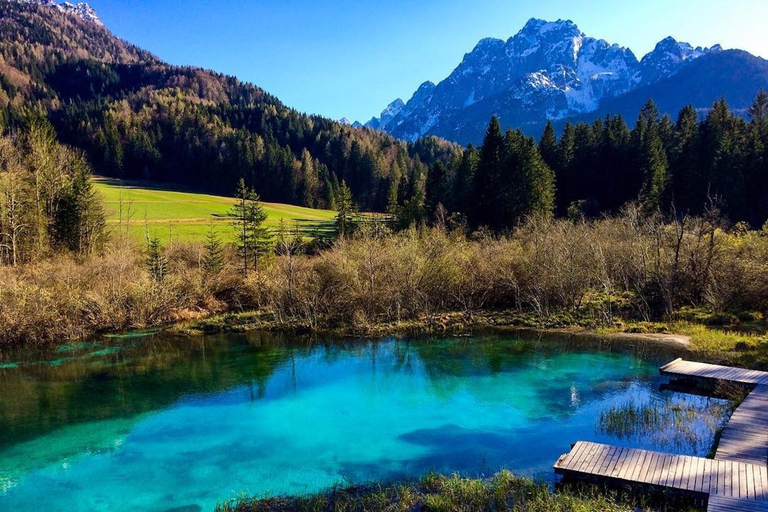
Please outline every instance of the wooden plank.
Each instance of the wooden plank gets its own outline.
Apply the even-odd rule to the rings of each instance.
[[[638,481],[645,483],[651,483],[652,481],[651,477],[656,466],[658,461],[659,454],[655,452],[650,452],[647,462],[643,470],[639,476]]]
[[[632,471],[635,458],[637,457],[637,450],[630,450],[628,455],[618,473],[618,478],[622,480],[627,480],[627,476]]]
[[[693,462],[693,473],[689,480],[689,486],[692,490],[696,490],[698,491],[703,489],[703,459],[695,458]]]
[[[633,471],[630,473],[629,478],[632,481],[640,481],[640,475],[646,468],[648,463],[646,459],[650,456],[650,452],[642,450],[636,460],[634,464]]]
[[[725,496],[729,478],[726,473],[730,469],[728,465],[725,461],[718,461],[718,494]]]
[[[619,461],[623,458],[625,449],[619,446],[614,455],[608,465],[605,471],[605,476],[611,476],[618,465]]]
[[[585,444],[582,442],[577,442],[567,456],[565,462],[565,467],[571,469],[572,469],[583,456],[585,448]]]
[[[751,501],[768,502],[768,466],[764,464],[759,465],[720,459],[712,460],[696,457],[667,454],[645,450],[631,449],[595,443],[580,442],[575,444],[570,452],[560,457],[554,467],[557,473],[583,478],[587,477],[612,479],[627,482],[635,482],[663,488],[680,490]]]
[[[716,461],[707,458],[706,465],[706,484],[703,489],[706,493],[710,494],[716,492],[717,486],[717,473],[716,469],[717,465]]]
[[[768,502],[762,502],[751,500],[747,500],[731,498],[715,495],[709,497],[707,512],[764,512],[768,511]]]
[[[662,456],[661,466],[661,470],[657,481],[661,486],[666,487],[670,487],[670,475],[674,470],[671,463],[672,456],[666,454]]]
[[[658,454],[655,467],[651,476],[650,481],[653,483],[657,483],[661,481],[662,475],[663,469],[664,471],[665,454]]]
[[[616,453],[618,451],[618,447],[614,446],[611,446],[600,468],[600,474],[606,474],[607,469]]]
[[[679,469],[676,473],[674,484],[674,488],[683,488],[683,482],[685,482],[687,475],[687,469],[686,467],[688,463],[687,459],[683,457],[680,457],[677,462]]]
[[[630,450],[626,448],[622,448],[620,453],[614,463],[608,476],[614,478],[618,477],[618,475],[626,458],[629,456]]]
[[[574,467],[574,470],[580,472],[584,472],[584,470],[588,468],[588,466],[592,452],[596,449],[596,445],[592,443],[585,443],[584,451],[584,455]]]
[[[720,380],[744,384],[755,385],[764,385],[768,384],[768,372],[763,372],[752,370],[686,361],[678,359],[660,368],[660,372],[665,375],[668,375],[687,378],[699,378],[713,380]]]

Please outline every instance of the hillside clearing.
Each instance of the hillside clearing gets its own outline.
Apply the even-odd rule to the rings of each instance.
[[[148,231],[150,237],[157,237],[164,243],[175,241],[203,241],[211,226],[225,240],[230,241],[233,237],[232,219],[228,214],[235,202],[234,198],[174,190],[169,187],[145,182],[133,182],[110,178],[94,177],[94,187],[103,197],[108,228],[113,233],[125,230],[132,236],[143,239]],[[304,236],[314,237],[331,235],[334,230],[335,211],[313,209],[284,204],[264,202],[263,206],[268,214],[267,226],[278,230],[282,222],[286,229],[293,230],[297,227]]]

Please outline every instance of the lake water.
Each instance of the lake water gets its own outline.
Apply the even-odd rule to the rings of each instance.
[[[703,455],[709,450],[716,426],[725,418],[722,402],[659,391],[658,367],[678,354],[648,346],[600,342],[575,344],[561,340],[523,339],[513,336],[479,336],[474,338],[330,342],[257,335],[227,335],[195,339],[128,335],[66,346],[48,352],[0,355],[0,510],[135,511],[212,510],[218,502],[244,494],[254,495],[314,492],[334,485],[417,477],[431,471],[489,476],[503,468],[551,480],[553,462],[578,439]],[[649,404],[684,412],[688,436],[680,436],[679,429],[610,433],[600,424],[601,413],[630,404]]]

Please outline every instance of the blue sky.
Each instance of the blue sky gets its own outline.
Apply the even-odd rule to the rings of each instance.
[[[510,38],[532,17],[552,20],[571,19],[588,35],[628,47],[640,58],[653,49],[655,43],[669,35],[697,46],[710,46],[718,42],[726,48],[740,48],[768,59],[768,36],[764,28],[768,13],[768,1],[759,0],[383,0],[89,0],[109,28],[119,36],[150,51],[172,64],[202,66],[255,83],[296,109],[330,117],[366,121],[398,96],[407,100],[424,80],[440,81],[448,75],[479,40],[485,37]]]

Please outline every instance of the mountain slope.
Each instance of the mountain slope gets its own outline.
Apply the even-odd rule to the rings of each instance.
[[[674,115],[686,105],[691,104],[700,111],[708,110],[715,101],[725,97],[733,110],[744,113],[754,101],[759,91],[768,87],[768,62],[741,50],[730,50],[717,54],[704,56],[682,69],[679,73],[656,83],[636,89],[622,96],[601,102],[599,111],[624,115],[631,122],[648,98],[653,98],[660,110]]]
[[[431,138],[417,149],[382,132],[348,126],[317,116],[307,116],[283,105],[280,101],[259,88],[231,77],[198,68],[169,66],[147,52],[115,37],[101,24],[83,15],[89,9],[60,8],[48,0],[29,2],[0,1],[0,129],[19,127],[32,112],[48,116],[63,141],[83,149],[100,175],[180,184],[207,192],[231,194],[241,176],[261,194],[264,200],[314,207],[332,207],[342,181],[346,182],[363,208],[385,209],[389,192],[405,178],[407,183],[426,173],[430,156],[455,152],[453,145]]]
[[[748,55],[735,56],[718,45],[711,48],[693,47],[669,37],[658,43],[654,50],[639,61],[629,49],[587,36],[570,21],[548,22],[532,18],[520,32],[508,40],[484,39],[463,60],[450,76],[438,84],[420,90],[393,115],[372,120],[368,125],[409,140],[426,135],[435,135],[463,143],[480,141],[491,115],[497,115],[506,126],[518,127],[538,137],[547,120],[567,120],[601,116],[622,103],[636,105],[635,95],[644,95],[643,104],[650,96],[673,114],[692,101],[698,109],[710,108],[712,98],[726,97],[737,110],[747,108],[760,86],[765,87],[768,83],[760,78],[768,67],[768,62]],[[750,78],[740,88],[732,79],[733,75]],[[684,72],[694,73],[679,81],[676,77]],[[696,73],[701,73],[696,86],[687,82],[697,80]],[[722,75],[708,72],[708,68],[717,69]],[[695,66],[701,59],[707,62],[706,66]],[[671,89],[672,85],[689,89]]]

